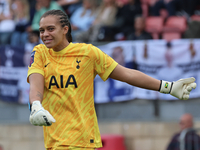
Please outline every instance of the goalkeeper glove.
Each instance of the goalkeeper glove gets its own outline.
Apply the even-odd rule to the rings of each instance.
[[[192,78],[181,79],[175,82],[170,82],[162,80],[161,81],[159,92],[167,94],[171,94],[173,96],[179,98],[177,99],[185,100],[189,99],[189,95],[191,90],[196,88],[195,78],[194,77],[190,77]]]
[[[34,101],[32,104],[31,108],[31,112],[29,120],[32,125],[39,126],[51,126],[52,124],[53,122],[54,124],[55,120],[51,114],[46,110],[43,108],[40,102],[41,101]]]

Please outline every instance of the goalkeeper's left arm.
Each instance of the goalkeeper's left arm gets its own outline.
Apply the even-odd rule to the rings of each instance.
[[[147,75],[139,71],[133,69],[129,69],[122,66],[118,64],[109,77],[117,80],[122,81],[134,86],[146,89],[158,91],[162,93],[169,94],[182,100],[186,100],[189,99],[189,96],[192,89],[196,88],[195,78],[191,77],[192,78],[182,79],[181,79],[175,82],[171,82],[162,80],[158,80]]]
[[[44,90],[44,78],[41,74],[37,73],[34,73],[29,76],[30,87],[29,102],[30,100],[29,105],[30,111],[31,111],[29,120],[31,124],[35,125],[36,126],[48,126],[53,125],[51,124],[55,122],[55,120],[51,114],[46,110],[42,107],[43,94]]]

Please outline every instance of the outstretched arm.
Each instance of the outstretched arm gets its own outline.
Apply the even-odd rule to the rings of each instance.
[[[190,92],[192,89],[196,88],[195,78],[191,77],[192,78],[181,79],[175,82],[171,82],[162,80],[161,81],[151,77],[139,71],[133,69],[129,69],[122,66],[118,64],[117,66],[110,75],[109,77],[117,80],[125,82],[131,85],[146,89],[158,91],[162,93],[169,94],[180,99],[185,100],[189,99]]]
[[[110,75],[109,77],[113,79],[128,83],[129,84],[138,87],[151,90],[159,91],[159,89],[161,81],[151,77],[139,71],[132,69],[126,68],[118,64],[117,66]]]

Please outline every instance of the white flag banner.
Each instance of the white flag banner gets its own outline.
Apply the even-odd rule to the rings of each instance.
[[[115,61],[124,66],[129,68],[136,69],[155,78],[160,80],[175,81],[181,78],[195,77],[197,85],[200,85],[200,39],[189,40],[188,39],[184,40],[175,40],[169,43],[164,40],[157,40],[135,41],[127,41],[113,42],[99,47],[101,50],[111,56]],[[175,98],[169,94],[163,94],[156,91],[147,90],[139,88],[134,87],[122,82],[110,79],[104,82],[98,75],[95,79],[95,102],[100,103],[113,102],[131,100],[136,98],[141,99],[149,99],[153,100],[157,99],[166,100],[178,100]],[[200,88],[199,86],[194,90],[192,90],[190,97],[195,98],[200,97]]]

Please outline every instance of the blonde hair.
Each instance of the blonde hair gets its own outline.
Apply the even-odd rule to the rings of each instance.
[[[29,13],[30,10],[29,5],[27,0],[16,0],[22,3],[20,4],[24,5],[22,6],[23,8],[23,17],[27,19],[28,21],[30,18],[30,14],[29,16],[30,11]],[[15,20],[18,20],[20,18],[20,14],[18,13],[13,15],[15,15]]]
[[[93,16],[95,14],[97,5],[97,0],[82,0],[84,1],[88,1],[91,5],[91,12],[90,16]],[[87,9],[84,8],[84,10],[81,15],[82,18],[86,13]]]

